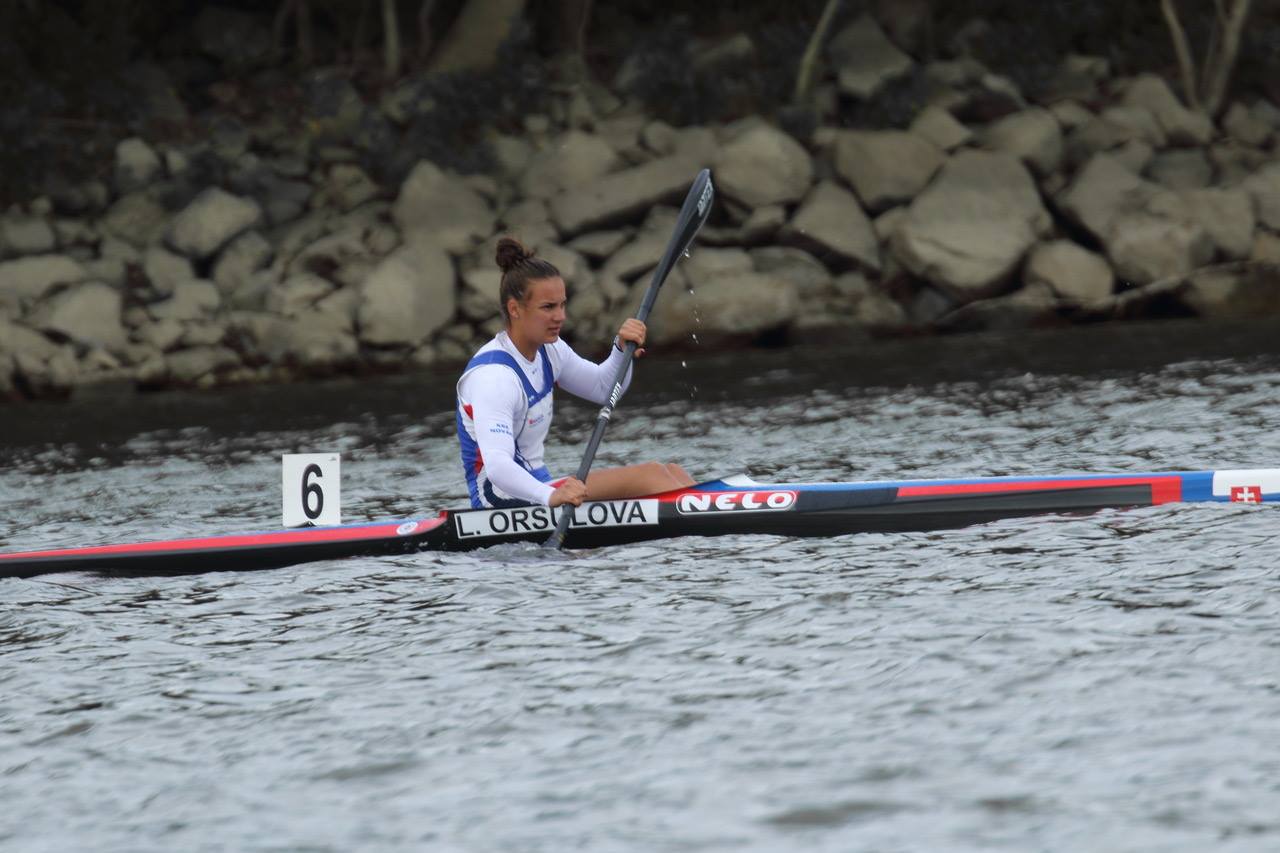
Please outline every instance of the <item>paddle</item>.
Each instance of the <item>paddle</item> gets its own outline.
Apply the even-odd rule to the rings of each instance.
[[[705,168],[699,172],[688,193],[678,216],[672,236],[661,259],[654,271],[653,276],[635,317],[642,322],[646,321],[662,285],[680,257],[684,254],[709,215],[714,195],[710,171]],[[624,379],[633,359],[636,343],[628,341],[625,346],[623,362],[616,374],[613,389],[601,410],[576,475],[577,480],[585,482],[613,410],[622,394]],[[544,547],[557,549],[562,546],[574,509],[573,505],[561,505],[568,508],[561,511],[556,529],[546,541]]]

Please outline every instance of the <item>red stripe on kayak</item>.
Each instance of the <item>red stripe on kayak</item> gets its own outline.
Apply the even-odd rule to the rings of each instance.
[[[899,486],[897,493],[899,497],[983,494],[997,494],[1010,492],[1047,491],[1063,489],[1083,489],[1099,487],[1116,487],[1140,485],[1150,485],[1153,505],[1180,501],[1182,496],[1182,479],[1176,475],[1159,477],[1130,477],[1019,481],[1013,482]]]
[[[388,538],[421,534],[444,523],[444,517],[418,521],[414,529],[402,534],[397,532],[404,522],[333,528],[315,528],[254,534],[230,535],[128,544],[84,547],[0,554],[0,560],[45,557],[63,557],[132,554],[166,551],[212,550],[293,544],[308,544]]]

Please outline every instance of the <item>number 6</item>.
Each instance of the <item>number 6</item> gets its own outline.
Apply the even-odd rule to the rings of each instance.
[[[324,501],[324,495],[320,484],[311,481],[311,477],[323,478],[323,472],[319,465],[312,463],[305,468],[301,482],[302,486],[302,509],[307,518],[313,520],[319,517],[323,511]],[[314,508],[312,507],[310,498],[314,496]]]

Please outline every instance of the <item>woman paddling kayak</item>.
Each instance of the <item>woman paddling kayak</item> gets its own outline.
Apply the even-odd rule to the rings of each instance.
[[[608,359],[598,364],[582,358],[559,336],[566,317],[566,287],[557,267],[507,236],[497,243],[496,261],[502,273],[498,302],[508,325],[470,359],[457,385],[457,430],[472,507],[502,507],[537,504],[553,507],[565,504],[580,505],[585,499],[608,500],[653,494],[695,484],[679,464],[655,462],[591,471],[585,484],[573,477],[554,480],[543,463],[544,445],[553,414],[554,386],[601,405],[611,392],[613,379],[625,355],[621,345],[633,341],[639,347],[644,343],[646,328],[643,322],[630,318],[621,325]],[[632,378],[628,369],[624,390]]]

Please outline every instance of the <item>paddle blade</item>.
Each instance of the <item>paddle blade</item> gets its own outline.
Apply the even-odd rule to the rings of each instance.
[[[714,188],[710,170],[704,168],[697,175],[680,210],[671,239],[653,275],[650,286],[636,316],[642,321],[646,319],[656,299],[657,292],[679,259],[688,249],[698,232],[709,216],[714,199]]]

